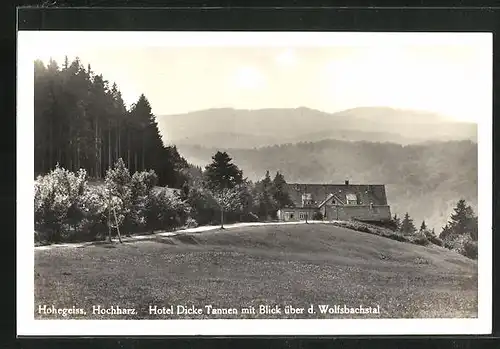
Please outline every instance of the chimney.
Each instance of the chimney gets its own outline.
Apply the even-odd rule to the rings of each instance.
[[[348,186],[349,184],[349,180],[345,180],[345,185]]]

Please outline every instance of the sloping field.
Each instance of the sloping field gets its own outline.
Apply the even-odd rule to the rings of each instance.
[[[417,246],[326,224],[301,224],[297,225],[271,225],[220,230],[166,237],[157,237],[152,240],[68,248],[52,248],[35,251],[35,318],[117,319],[121,318],[148,319],[253,318],[358,318],[473,317],[477,317],[477,262],[442,248]],[[380,314],[322,314],[319,305],[347,307],[379,308]],[[86,315],[38,314],[39,305],[49,308],[82,308]],[[106,315],[92,312],[99,304],[103,310],[113,307],[136,309],[135,314],[123,315]],[[239,314],[207,314],[206,304],[218,308],[235,308]],[[279,306],[281,314],[259,314],[260,305]],[[191,315],[177,312],[178,305],[203,309],[201,314]],[[164,307],[168,311],[172,305],[173,314],[157,315],[149,313],[149,306]],[[304,314],[284,314],[286,305],[305,309]],[[254,306],[256,314],[241,314],[241,308]],[[315,314],[308,314],[307,309],[312,304]]]

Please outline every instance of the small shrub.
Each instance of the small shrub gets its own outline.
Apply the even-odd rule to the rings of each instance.
[[[448,234],[450,235],[447,235],[442,239],[445,247],[451,250],[453,250],[461,254],[463,254],[463,248],[464,244],[467,239],[467,237],[463,235],[452,234]]]
[[[362,223],[364,222],[373,226],[375,226],[388,229],[394,231],[396,231],[398,228],[398,223],[392,219],[388,220],[376,221],[363,221],[355,220]]]
[[[430,242],[429,241],[426,237],[419,237],[414,239],[413,239],[410,241],[414,244],[425,246],[429,245]]]
[[[190,212],[190,207],[185,201],[181,200],[180,196],[167,188],[160,188],[160,189],[153,191],[148,200],[146,208],[146,225],[149,230],[152,231],[159,229],[167,229],[179,227],[185,223]]]
[[[409,240],[404,236],[400,234],[394,233],[390,234],[388,234],[387,237],[394,240],[402,242],[408,242]]]
[[[432,232],[428,230],[425,230],[423,233],[429,242],[435,245],[439,246],[443,246],[443,241]]]
[[[259,220],[259,216],[252,212],[249,212],[243,216],[243,221],[246,222],[258,222]]]
[[[332,223],[336,226],[342,227],[358,231],[380,236],[388,238],[394,240],[402,242],[409,242],[409,238],[406,237],[399,233],[390,230],[386,228],[377,227],[355,220],[348,221],[336,222]]]
[[[429,241],[424,233],[419,232],[414,235],[410,237],[410,242],[414,244],[425,246],[429,245],[430,242]]]
[[[198,224],[195,219],[191,218],[190,216],[186,221],[185,225],[187,229],[188,228],[195,228],[199,225]]]
[[[313,220],[323,220],[323,214],[320,212],[315,212],[312,217]]]
[[[469,258],[473,259],[477,259],[478,257],[478,245],[477,241],[465,241],[465,242],[463,246],[463,255]]]
[[[380,223],[381,226],[389,229],[393,231],[397,231],[399,228],[399,223],[393,219],[389,220],[386,220]]]
[[[429,242],[438,246],[443,246],[443,241],[441,239],[434,235],[430,235],[432,236],[427,236],[427,238],[429,241]]]
[[[363,227],[358,228],[359,230],[359,231],[367,233],[372,233],[372,229],[371,231],[368,227],[361,226]]]

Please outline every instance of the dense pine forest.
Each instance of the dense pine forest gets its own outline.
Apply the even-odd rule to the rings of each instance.
[[[102,75],[94,73],[90,65],[84,68],[78,58],[71,62],[66,58],[61,67],[53,59],[46,66],[42,61],[36,60],[34,66],[35,102],[34,110],[35,144],[35,176],[49,172],[57,164],[73,172],[83,167],[93,179],[103,179],[108,168],[120,158],[124,160],[127,167],[133,172],[153,169],[158,175],[160,184],[175,187],[181,187],[185,180],[182,170],[188,167],[187,163],[179,154],[175,146],[164,147],[155,117],[152,113],[150,104],[145,95],[140,96],[136,103],[127,109],[117,85],[106,80]]]

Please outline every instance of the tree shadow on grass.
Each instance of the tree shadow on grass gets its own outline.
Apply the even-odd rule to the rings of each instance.
[[[167,238],[159,238],[155,240],[156,242],[170,245],[176,245],[175,241],[173,241],[173,239],[169,237],[165,237]]]
[[[84,245],[80,246],[77,247],[80,248],[85,248],[93,246],[98,247],[111,249],[112,248],[116,248],[118,244],[121,244],[118,242],[114,242],[116,241],[111,242],[107,241],[93,241],[95,242],[88,243]]]
[[[178,235],[174,237],[178,240],[178,241],[183,243],[188,244],[198,245],[199,243],[193,236],[189,235]]]

